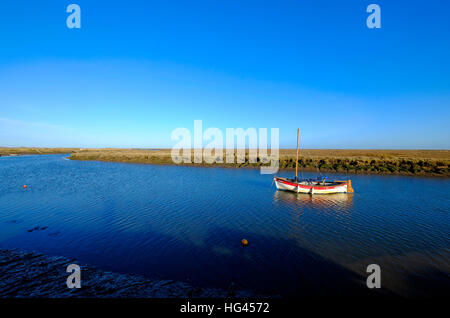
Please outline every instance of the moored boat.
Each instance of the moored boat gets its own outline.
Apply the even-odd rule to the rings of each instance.
[[[315,180],[307,179],[300,180],[278,177],[274,177],[274,179],[277,189],[291,191],[299,193],[320,194],[345,193],[353,193],[353,189],[351,185],[351,180],[344,181],[334,180],[319,179]]]
[[[351,180],[342,181],[340,180],[328,180],[324,177],[319,177],[316,179],[298,179],[298,165],[299,143],[299,128],[297,131],[297,146],[296,169],[295,177],[294,179],[279,177],[274,177],[274,181],[276,185],[277,189],[291,191],[299,193],[318,194],[350,193],[353,193],[354,191],[351,184]]]

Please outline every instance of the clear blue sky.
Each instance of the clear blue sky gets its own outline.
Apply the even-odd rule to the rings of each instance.
[[[204,127],[280,128],[280,147],[295,147],[296,128],[300,127],[302,134],[301,146],[311,148],[404,148],[450,149],[450,1],[359,1],[341,0],[251,1],[245,0],[123,1],[44,1],[4,0],[0,6],[0,146],[151,147],[171,147],[176,143],[170,139],[171,131],[179,126],[193,129],[193,120],[202,119]],[[77,2],[81,8],[82,28],[78,30],[66,28],[66,5]],[[382,29],[366,28],[366,6],[375,2],[381,6]]]

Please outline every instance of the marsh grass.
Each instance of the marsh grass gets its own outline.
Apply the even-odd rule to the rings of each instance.
[[[80,150],[80,148],[46,148],[26,147],[0,147],[0,156],[22,155],[41,154],[59,154],[72,153],[75,151]]]
[[[450,151],[446,150],[350,150],[318,149],[300,150],[299,167],[304,171],[338,172],[349,173],[401,174],[414,175],[423,175],[450,176]],[[91,160],[136,163],[157,164],[173,164],[170,149],[88,149],[74,151],[69,159],[76,160]],[[235,155],[235,163],[220,163],[208,164],[204,162],[200,164],[194,163],[185,163],[181,165],[239,167],[259,167],[265,165],[258,157],[256,164],[249,162],[247,149],[244,163],[236,163],[236,151]],[[280,154],[280,169],[295,169],[295,163],[296,149],[281,149]],[[192,161],[194,156],[192,151]]]
[[[336,149],[301,149],[299,159],[299,167],[304,171],[311,171],[349,173],[401,174],[411,175],[450,176],[450,150],[358,150]],[[163,164],[170,165],[174,164],[171,157],[171,149],[123,149],[111,148],[97,149],[91,148],[87,149],[73,148],[36,148],[18,147],[12,148],[0,147],[0,156],[32,154],[58,154],[71,153],[70,160],[88,160],[151,164]],[[257,168],[266,164],[258,157],[256,163],[250,163],[247,149],[244,163],[236,163],[236,151],[234,155],[235,159],[234,163],[218,163],[208,164],[204,162],[200,164],[194,163],[185,163],[181,165],[200,166],[212,166]],[[290,170],[295,168],[296,149],[280,149],[280,169]],[[192,161],[194,151],[191,154]]]

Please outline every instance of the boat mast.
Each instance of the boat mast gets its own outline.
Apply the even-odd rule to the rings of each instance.
[[[299,145],[299,129],[298,127],[297,134],[297,148],[296,163],[296,172],[295,179],[297,182],[298,178],[297,176],[298,174],[298,161]]]

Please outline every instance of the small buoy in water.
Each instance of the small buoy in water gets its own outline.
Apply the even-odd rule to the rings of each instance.
[[[24,190],[26,187],[27,189],[27,185],[23,185]]]
[[[246,239],[242,239],[242,241],[241,241],[243,246],[247,246],[248,245],[248,241]]]

